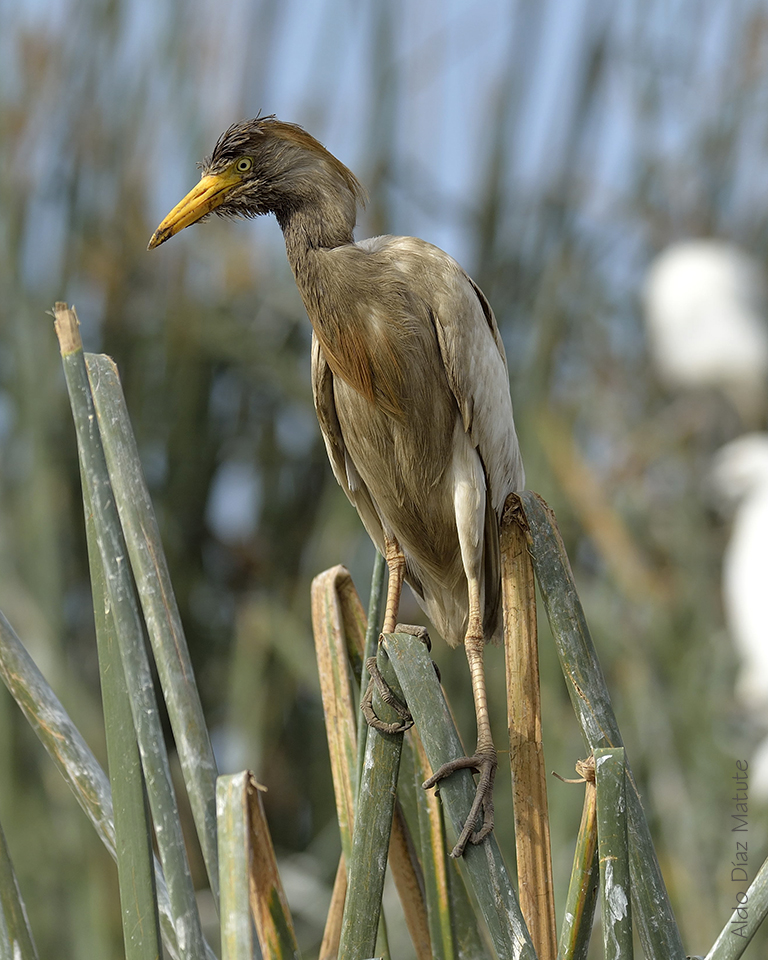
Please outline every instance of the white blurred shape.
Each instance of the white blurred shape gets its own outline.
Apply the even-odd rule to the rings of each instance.
[[[717,454],[713,471],[713,479],[719,494],[736,505],[731,535],[723,558],[723,597],[727,627],[741,658],[741,668],[737,684],[737,693],[758,724],[768,729],[768,434],[749,433],[726,445]],[[768,737],[752,757],[751,783],[754,791],[768,797]]]
[[[768,374],[768,331],[765,320],[765,285],[762,271],[754,259],[734,245],[714,240],[695,240],[674,244],[661,253],[649,268],[644,291],[646,319],[653,359],[662,380],[672,389],[691,389],[699,387],[717,387],[727,394],[749,423],[764,407]]]
[[[261,507],[262,491],[260,478],[252,463],[228,460],[219,465],[213,480],[206,511],[206,518],[209,526],[215,535],[225,543],[238,544],[249,538],[255,532]]]

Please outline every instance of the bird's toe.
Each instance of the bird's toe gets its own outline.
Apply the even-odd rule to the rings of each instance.
[[[479,774],[474,800],[456,844],[450,854],[454,859],[462,856],[468,843],[479,844],[492,832],[494,824],[493,799],[493,787],[497,765],[497,761],[495,753],[477,753],[471,756],[457,758],[444,764],[422,785],[424,789],[429,789],[459,769],[469,769]],[[482,819],[481,829],[475,829],[482,812]]]
[[[425,645],[428,651],[431,651],[431,640],[429,636],[427,628],[423,626],[398,623],[395,628],[395,633],[402,633],[416,637]]]
[[[407,706],[397,696],[383,678],[377,664],[375,656],[366,660],[366,668],[370,676],[369,683],[361,703],[361,708],[365,719],[369,726],[381,733],[392,734],[401,733],[413,726],[413,719]],[[373,707],[373,694],[375,688],[381,699],[393,709],[400,719],[392,722],[382,721],[376,714]]]

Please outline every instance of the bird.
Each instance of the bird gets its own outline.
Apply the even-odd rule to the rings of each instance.
[[[720,503],[733,508],[732,530],[723,555],[722,574],[722,596],[727,629],[740,659],[740,667],[736,690],[737,696],[755,726],[762,733],[761,742],[750,760],[751,784],[756,795],[768,798],[768,654],[768,597],[765,589],[768,573],[765,545],[768,538],[768,434],[754,431],[732,440],[716,453],[709,481]]]
[[[747,252],[734,244],[712,239],[694,239],[671,244],[658,255],[649,268],[644,283],[645,318],[653,362],[663,384],[677,392],[711,389],[718,390],[729,400],[744,423],[752,427],[761,424],[765,416],[768,376],[768,326],[766,322],[766,283],[759,263]]]
[[[505,351],[493,310],[478,286],[452,257],[431,243],[413,237],[380,236],[355,242],[353,231],[366,192],[353,173],[304,128],[269,115],[235,123],[221,135],[202,167],[201,180],[167,215],[150,239],[149,249],[156,248],[183,229],[214,214],[234,219],[274,214],[283,234],[287,257],[312,327],[311,375],[314,404],[332,471],[388,566],[388,579],[382,635],[395,632],[402,584],[406,581],[439,634],[453,647],[463,642],[470,670],[477,728],[476,752],[445,763],[423,784],[427,789],[462,767],[479,774],[473,804],[451,855],[462,856],[468,843],[480,843],[493,831],[493,783],[498,762],[489,719],[483,656],[484,644],[501,633],[499,520],[508,494],[524,489],[525,477],[514,421]]]

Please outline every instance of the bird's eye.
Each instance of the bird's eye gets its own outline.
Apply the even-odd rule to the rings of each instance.
[[[242,157],[236,162],[235,167],[236,171],[240,173],[245,173],[249,172],[252,166],[253,160],[249,157]]]

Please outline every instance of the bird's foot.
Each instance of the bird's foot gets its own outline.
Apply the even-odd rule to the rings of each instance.
[[[395,625],[394,633],[402,633],[416,637],[426,646],[428,652],[431,652],[431,641],[426,627],[419,625],[414,625],[399,623]]]
[[[426,627],[419,625],[414,625],[399,623],[394,628],[394,633],[402,633],[416,637],[424,644],[428,652],[431,652],[431,641]],[[441,681],[441,676],[439,668],[436,662],[432,661],[433,667],[438,680]]]
[[[360,706],[367,724],[381,733],[392,734],[401,733],[413,726],[413,719],[407,707],[392,690],[382,676],[376,661],[376,657],[371,657],[366,660],[366,668],[370,676],[369,682]],[[374,688],[378,691],[381,700],[390,706],[400,716],[400,721],[388,722],[383,721],[374,713],[372,700]]]
[[[487,751],[478,750],[472,757],[460,757],[444,764],[422,785],[424,789],[429,789],[456,771],[462,769],[471,769],[479,774],[474,801],[457,842],[450,855],[453,859],[462,856],[468,842],[479,844],[490,834],[494,827],[493,787],[497,766],[496,750],[492,748]],[[474,830],[482,810],[482,825],[478,831]]]
[[[391,734],[403,732],[413,726],[413,719],[407,707],[390,688],[379,671],[375,656],[366,660],[366,668],[370,676],[369,682],[361,704],[361,708],[368,725],[381,732]],[[374,712],[372,702],[374,687],[383,701],[393,708],[401,719],[390,723],[381,720]],[[426,627],[398,623],[392,632],[409,634],[416,637],[424,643],[428,651],[431,651],[431,642]],[[435,663],[435,669],[439,677],[439,672]]]

